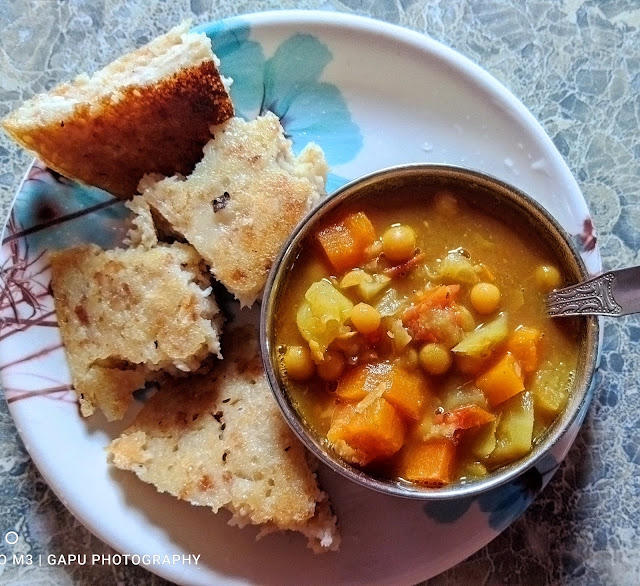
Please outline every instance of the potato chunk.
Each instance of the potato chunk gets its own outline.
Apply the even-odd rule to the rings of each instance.
[[[496,431],[496,446],[488,459],[492,465],[502,465],[524,456],[530,452],[532,445],[534,414],[533,401],[530,393],[526,392],[516,395],[504,404],[501,410],[501,416]]]

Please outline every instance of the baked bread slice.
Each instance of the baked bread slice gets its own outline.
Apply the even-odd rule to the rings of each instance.
[[[94,245],[86,245],[51,253],[52,285],[55,307],[75,389],[79,396],[82,415],[88,416],[100,408],[109,420],[122,419],[132,400],[132,393],[163,373],[177,374],[198,369],[205,358],[212,353],[220,355],[219,335],[221,324],[218,307],[212,295],[208,272],[196,251],[186,244],[176,243],[149,248],[118,249],[105,251]]]
[[[251,305],[263,289],[268,273],[278,251],[297,223],[324,193],[328,167],[322,150],[311,142],[296,158],[277,117],[269,113],[250,122],[235,117],[212,129],[214,137],[205,147],[203,158],[188,177],[173,177],[160,179],[156,176],[146,176],[140,183],[139,190],[145,200],[172,228],[194,246],[209,265],[214,276],[244,305]]]
[[[327,495],[320,490],[308,462],[308,455],[285,422],[271,393],[259,353],[256,331],[250,326],[225,332],[223,349],[225,357],[210,374],[166,382],[142,409],[131,426],[108,446],[108,459],[118,468],[135,472],[141,480],[155,485],[157,489],[197,505],[208,506],[215,512],[224,507],[232,512],[230,524],[241,526],[248,524],[263,525],[261,534],[276,530],[291,530],[301,532],[307,537],[309,546],[317,552],[338,549],[339,541],[335,517],[330,509]]]
[[[204,33],[191,33],[187,21],[132,53],[121,57],[90,77],[84,74],[28,101],[2,121],[2,125],[11,137],[53,169],[67,177],[102,188],[117,196],[127,198],[136,193],[137,184],[145,173],[156,172],[166,175],[189,173],[202,156],[202,148],[211,137],[209,125],[221,123],[233,115],[233,107],[226,88],[230,81],[220,77],[218,69],[219,61],[212,51],[210,41]]]

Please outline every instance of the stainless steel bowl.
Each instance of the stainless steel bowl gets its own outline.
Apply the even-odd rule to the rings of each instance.
[[[333,470],[362,486],[387,494],[414,499],[435,500],[474,496],[503,484],[517,477],[530,468],[562,438],[588,399],[588,391],[596,368],[599,338],[599,322],[595,316],[581,318],[581,343],[577,371],[566,407],[527,456],[500,468],[481,479],[454,483],[441,488],[431,488],[405,482],[376,478],[342,460],[311,430],[293,404],[281,377],[275,340],[274,317],[278,311],[279,301],[291,275],[291,268],[307,238],[328,214],[343,205],[364,198],[377,197],[403,187],[428,184],[444,187],[471,187],[476,194],[481,193],[486,199],[487,210],[495,209],[498,217],[503,209],[519,214],[539,236],[540,240],[556,251],[560,264],[571,283],[589,278],[586,269],[569,236],[551,215],[536,202],[519,190],[493,177],[460,167],[424,164],[413,164],[394,167],[372,173],[349,183],[326,198],[301,221],[283,247],[272,268],[265,290],[261,313],[261,344],[263,360],[272,390],[285,418],[297,436],[312,453]]]

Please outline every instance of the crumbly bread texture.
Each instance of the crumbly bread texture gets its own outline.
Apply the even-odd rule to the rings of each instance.
[[[327,495],[320,490],[308,462],[308,455],[285,422],[270,391],[259,353],[256,330],[248,327],[225,332],[224,359],[212,373],[168,382],[145,405],[132,425],[108,446],[108,458],[116,467],[135,472],[139,478],[156,486],[160,492],[166,492],[197,505],[209,506],[216,512],[223,507],[232,511],[231,525],[259,524],[263,526],[260,535],[276,530],[291,530],[303,533],[314,552],[337,550],[339,543],[336,520],[330,509]]]
[[[198,369],[205,358],[212,353],[220,355],[219,335],[221,324],[218,307],[213,297],[206,267],[194,249],[186,244],[176,243],[149,248],[118,249],[105,251],[94,245],[86,245],[51,253],[52,285],[56,311],[75,389],[79,396],[82,415],[90,416],[98,406],[109,420],[122,419],[132,400],[133,391],[142,388],[147,381],[157,380],[163,372],[174,374]]]
[[[209,126],[225,121],[233,115],[233,107],[226,88],[230,81],[221,77],[218,71],[219,61],[212,51],[209,39],[202,33],[190,33],[187,21],[137,50],[118,59],[91,77],[84,74],[28,101],[2,121],[2,125],[11,137],[53,169],[70,178],[102,188],[119,197],[130,197],[136,193],[137,184],[145,173],[157,172],[166,175],[189,173],[202,156],[202,148],[210,138]]]
[[[212,130],[214,137],[205,147],[203,159],[190,176],[159,179],[156,175],[144,177],[139,186],[140,195],[172,228],[194,246],[206,261],[215,277],[244,305],[251,305],[258,297],[265,284],[268,273],[278,251],[297,223],[324,193],[328,167],[321,149],[313,143],[307,145],[297,158],[293,155],[290,141],[285,138],[278,117],[269,113],[250,122],[235,117]]]
[[[151,248],[156,246],[159,242],[158,233],[151,210],[147,202],[141,198],[137,197],[127,202],[124,205],[134,213],[130,225],[125,242],[127,246]]]

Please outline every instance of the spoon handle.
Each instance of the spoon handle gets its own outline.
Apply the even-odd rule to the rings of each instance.
[[[548,295],[547,304],[549,315],[554,316],[592,315],[620,316],[640,312],[640,266],[609,271],[586,281],[561,289],[553,291]]]

